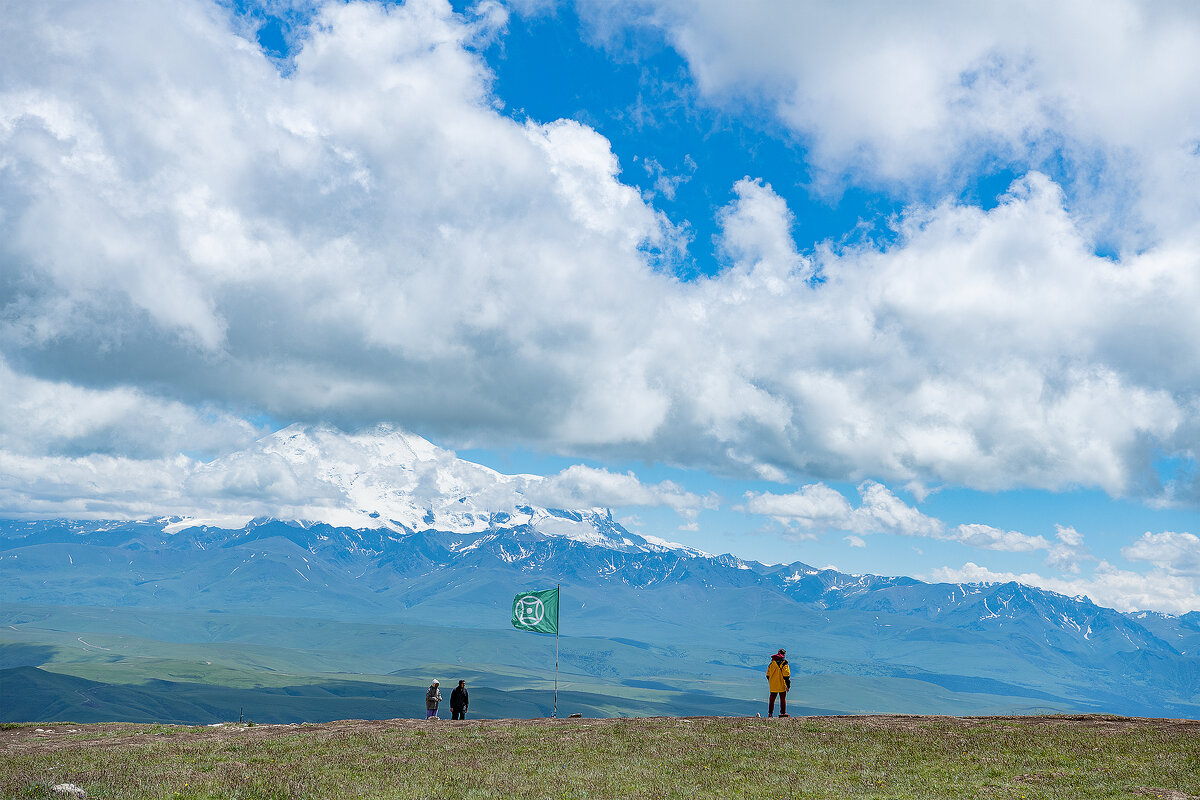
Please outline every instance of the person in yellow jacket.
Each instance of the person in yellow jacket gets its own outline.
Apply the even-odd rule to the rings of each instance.
[[[768,711],[768,717],[773,717],[775,700],[778,694],[780,704],[780,712],[779,717],[788,717],[786,710],[786,694],[790,687],[790,668],[786,659],[786,652],[782,647],[771,659],[766,675],[768,680],[770,693]]]

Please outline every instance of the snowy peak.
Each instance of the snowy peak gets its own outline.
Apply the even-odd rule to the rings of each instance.
[[[400,533],[429,530],[460,534],[480,534],[498,527],[526,526],[538,532],[616,549],[695,551],[657,539],[640,537],[614,522],[606,508],[563,510],[537,504],[533,499],[545,495],[546,478],[534,475],[507,475],[464,459],[414,434],[384,426],[350,435],[332,428],[296,424],[261,439],[253,446],[202,466],[194,479],[208,495],[242,498],[269,496],[275,501],[275,508],[210,517],[189,517],[168,524],[169,532],[199,525],[238,529],[258,518],[268,517],[356,529],[388,529]]]
[[[421,437],[383,425],[371,433],[345,434],[330,428],[320,427],[311,428],[297,424],[283,429],[260,440],[257,444],[258,451],[277,455],[291,463],[315,465],[333,469],[350,467],[355,469],[374,468],[389,468],[410,469],[417,463],[453,459],[453,454],[434,445]]]

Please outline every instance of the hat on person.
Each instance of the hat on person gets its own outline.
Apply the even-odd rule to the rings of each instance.
[[[786,653],[785,649],[781,648],[778,651],[777,655],[786,655]]]
[[[432,685],[439,685],[439,681],[436,679],[435,679],[432,681]]]

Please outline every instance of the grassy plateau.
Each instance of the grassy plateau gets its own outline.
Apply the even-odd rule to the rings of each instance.
[[[6,798],[65,797],[51,788],[66,782],[83,789],[88,798],[650,798],[1059,798],[1162,798],[1170,800],[1200,799],[1200,722],[1096,716],[1010,717],[868,717],[570,719],[449,721],[385,720],[293,725],[166,726],[125,724],[7,724],[0,727],[0,795]]]

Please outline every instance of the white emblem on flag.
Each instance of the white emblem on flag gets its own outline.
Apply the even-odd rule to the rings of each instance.
[[[545,615],[545,608],[540,598],[531,595],[522,598],[516,603],[515,614],[517,619],[521,624],[529,626],[534,626],[540,623]]]

